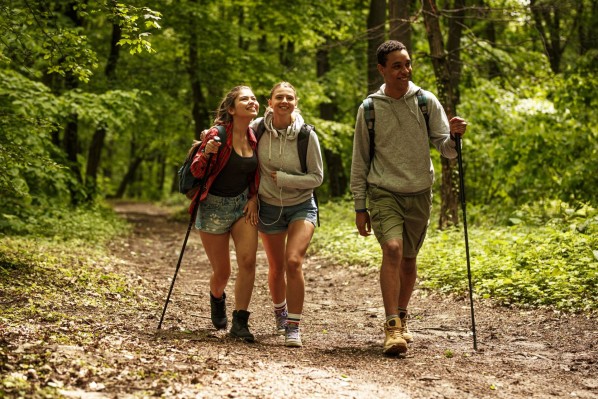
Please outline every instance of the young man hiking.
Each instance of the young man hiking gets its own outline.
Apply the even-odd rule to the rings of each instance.
[[[414,341],[407,325],[407,307],[415,285],[417,273],[416,258],[426,234],[432,203],[432,186],[434,179],[434,172],[430,156],[430,141],[445,158],[455,158],[457,153],[452,135],[464,135],[468,123],[458,116],[449,121],[438,99],[431,93],[423,91],[411,81],[412,71],[411,59],[405,46],[400,42],[392,40],[384,43],[377,49],[377,67],[385,82],[377,92],[369,96],[375,112],[375,125],[368,131],[371,112],[366,112],[363,105],[358,110],[355,129],[351,173],[351,186],[356,214],[355,223],[360,235],[367,236],[373,231],[382,248],[383,256],[380,272],[380,283],[386,318],[384,325],[385,336],[383,354],[394,355],[407,352],[407,343]]]

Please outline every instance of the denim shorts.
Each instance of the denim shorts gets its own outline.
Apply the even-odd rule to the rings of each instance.
[[[390,192],[383,189],[374,187],[369,189],[371,225],[377,239],[381,245],[391,239],[403,239],[403,256],[409,258],[416,257],[422,245],[426,235],[432,206],[432,191],[414,195],[403,195]]]
[[[313,197],[302,203],[296,205],[283,207],[268,204],[260,200],[258,229],[261,233],[270,234],[275,234],[283,232],[287,230],[290,223],[300,220],[307,220],[316,226],[317,216],[317,207],[314,199]]]
[[[248,199],[248,189],[245,192],[235,197],[224,197],[208,194],[206,199],[200,203],[195,225],[200,231],[213,234],[222,234],[230,231],[235,222],[244,216],[243,211]]]

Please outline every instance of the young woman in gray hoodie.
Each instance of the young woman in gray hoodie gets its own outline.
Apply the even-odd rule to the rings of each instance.
[[[259,218],[258,229],[267,255],[269,266],[268,282],[276,319],[277,332],[285,334],[285,346],[298,347],[302,346],[299,327],[304,303],[305,283],[302,267],[305,255],[315,229],[317,214],[317,206],[312,192],[323,182],[323,163],[318,139],[314,129],[309,132],[306,161],[307,173],[302,170],[297,141],[304,121],[297,108],[298,100],[295,88],[289,82],[280,82],[272,88],[264,116],[251,123],[255,131],[263,130],[263,134],[259,134],[258,153],[261,180],[258,193],[259,201]]]

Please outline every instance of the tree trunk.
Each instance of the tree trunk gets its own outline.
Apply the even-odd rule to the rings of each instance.
[[[78,182],[82,183],[81,171],[78,162],[79,143],[78,132],[78,114],[71,114],[70,118],[65,127],[63,141],[63,145],[70,168],[73,172]]]
[[[454,91],[451,85],[452,81],[451,76],[449,58],[444,48],[443,40],[438,17],[438,11],[434,0],[425,0],[423,3],[424,21],[427,33],[431,56],[434,70],[437,82],[438,90],[437,96],[444,108],[449,119],[455,116]],[[441,157],[442,169],[441,194],[441,210],[439,220],[439,228],[444,229],[449,226],[458,224],[458,178],[456,164],[456,160],[449,160]]]
[[[195,20],[191,19],[189,21],[189,40],[188,47],[189,51],[188,70],[192,92],[193,103],[192,108],[192,115],[194,122],[194,139],[199,141],[201,133],[207,125],[210,125],[209,114],[206,104],[205,98],[203,94],[199,72],[198,28]],[[197,0],[192,1],[197,3]]]
[[[589,51],[598,48],[598,29],[598,1],[593,0],[590,5],[589,9],[586,8],[583,1],[579,1],[577,9],[577,15],[583,16],[583,23],[578,23],[579,51],[579,55],[584,55]]]
[[[560,73],[560,63],[568,41],[569,37],[561,25],[561,16],[565,13],[565,20],[569,19],[572,20],[571,30],[573,31],[578,25],[582,16],[576,11],[572,11],[579,6],[572,4],[556,0],[544,1],[530,0],[530,5],[535,27],[541,38],[543,47],[549,61],[552,71],[556,74]],[[572,18],[568,18],[567,12],[576,13]]]
[[[95,196],[97,185],[97,176],[100,166],[103,148],[104,148],[107,129],[102,122],[96,129],[92,138],[91,144],[89,148],[86,171],[86,185],[92,196]],[[111,45],[107,63],[105,69],[105,75],[109,84],[113,82],[116,76],[116,67],[118,62],[120,51],[120,47],[117,43],[121,38],[122,32],[119,24],[112,24],[112,30]]]
[[[377,60],[376,53],[378,46],[384,42],[385,34],[386,12],[386,0],[370,0],[370,4],[369,15],[367,20],[368,40],[368,94],[376,91],[384,81],[377,69]]]
[[[489,15],[489,10],[484,0],[479,0],[479,12],[484,25],[484,29],[481,35],[492,47],[496,47],[496,25],[493,19]],[[486,66],[487,70],[486,75],[488,79],[492,79],[501,75],[501,71],[500,66],[498,59],[492,58],[487,61]]]
[[[280,64],[288,69],[292,68],[294,64],[295,48],[295,43],[292,41],[288,41],[285,43],[283,35],[279,37],[279,60]]]
[[[413,0],[388,0],[389,10],[389,15],[390,25],[389,38],[392,40],[397,40],[401,42],[406,46],[410,55],[412,52],[412,33],[410,17],[410,10]]]
[[[465,10],[465,0],[454,0],[454,10],[451,14],[452,16],[449,20],[448,27],[449,27],[447,44],[448,50],[448,59],[450,75],[450,86],[452,89],[453,96],[451,102],[455,108],[460,102],[460,93],[459,86],[462,68],[462,64],[460,60],[460,46],[464,24]]]
[[[115,198],[119,199],[123,198],[125,194],[129,184],[133,183],[135,180],[135,175],[138,168],[141,164],[143,160],[142,156],[137,156],[132,158],[129,164],[127,172],[123,178],[119,186],[115,195]]]
[[[330,149],[322,147],[327,170],[326,175],[328,179],[330,192],[331,197],[342,197],[347,191],[348,180],[342,162],[342,158],[339,152],[335,152]],[[330,70],[329,54],[327,50],[328,46],[324,46],[324,49],[319,49],[316,56],[317,66],[317,76],[320,81]],[[320,104],[320,117],[325,120],[334,121],[338,110],[335,99],[330,97],[330,102]],[[333,98],[335,96],[331,94]]]

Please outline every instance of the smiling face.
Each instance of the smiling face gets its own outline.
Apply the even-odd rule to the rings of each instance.
[[[272,108],[273,111],[276,116],[290,116],[295,109],[296,108],[298,99],[296,98],[296,94],[294,89],[290,87],[282,85],[273,90],[271,97],[268,101],[268,105]]]
[[[383,77],[387,87],[393,91],[403,92],[407,90],[412,74],[412,69],[411,60],[407,51],[408,50],[398,50],[389,53],[386,57],[386,63],[383,65],[378,63],[377,68]]]
[[[244,88],[239,91],[237,96],[234,101],[234,106],[229,109],[229,113],[234,116],[239,117],[247,117],[253,119],[258,115],[259,109],[259,104],[255,96],[252,91],[248,88]]]

